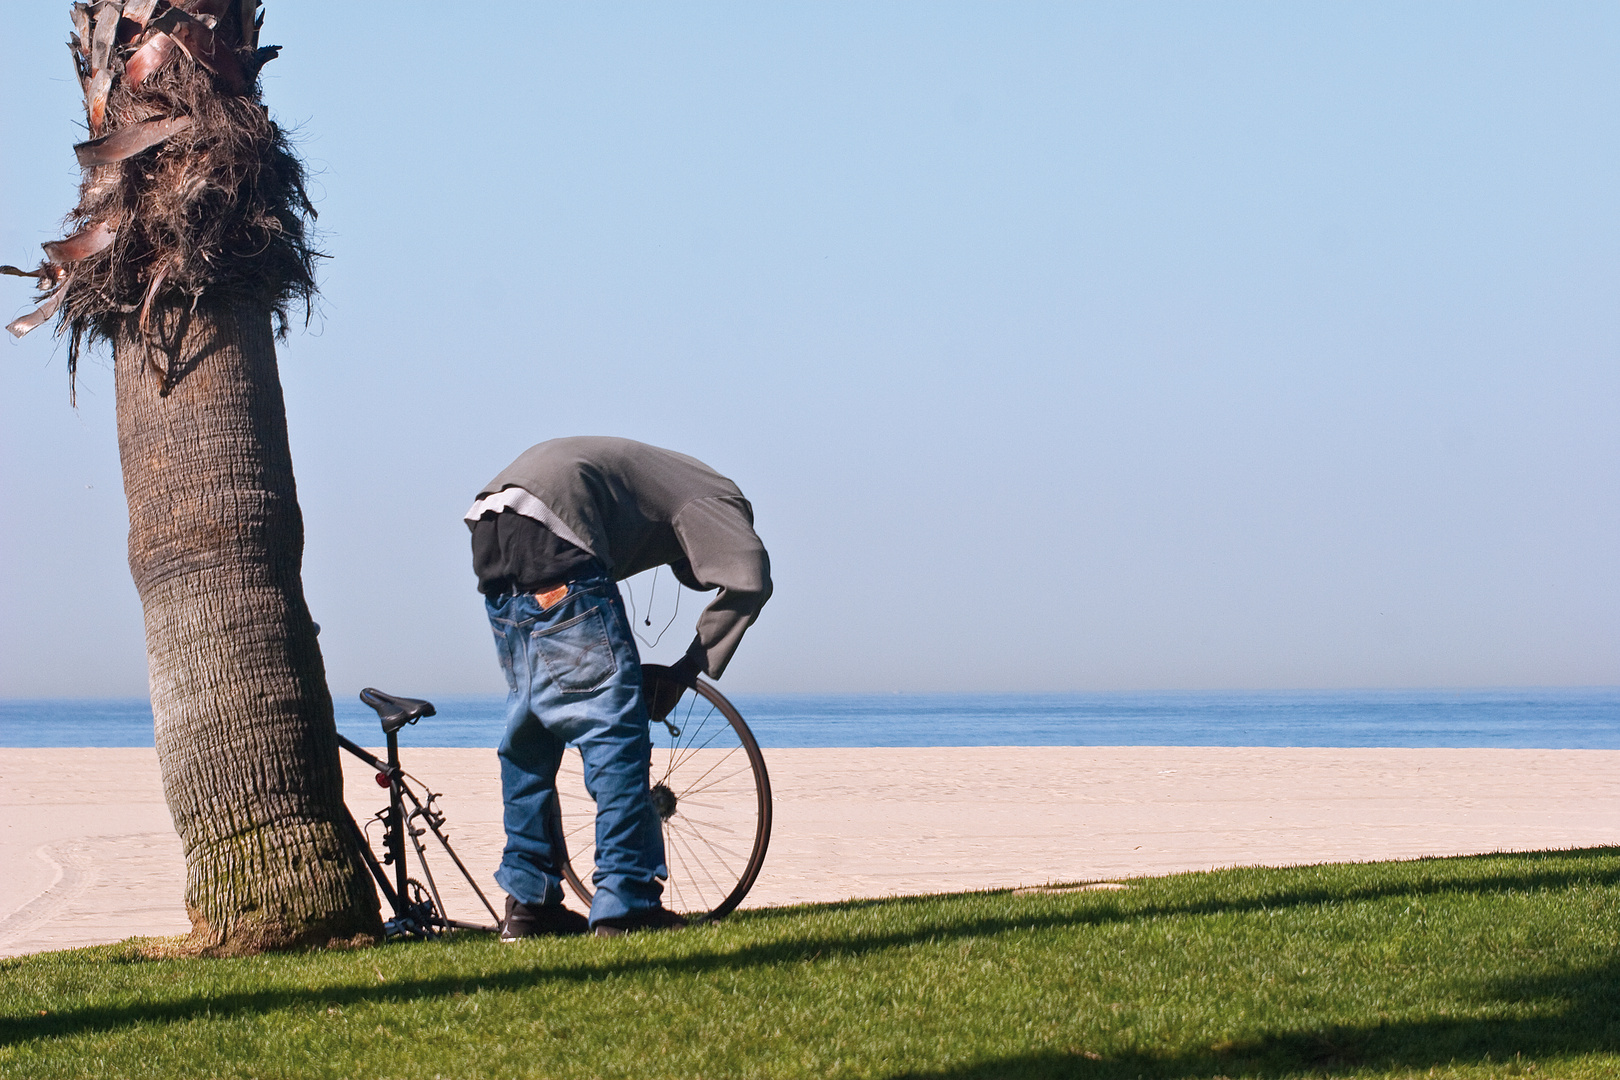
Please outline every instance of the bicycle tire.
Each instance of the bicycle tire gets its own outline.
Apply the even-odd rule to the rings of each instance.
[[[668,718],[682,733],[674,738],[663,722],[654,721],[651,781],[663,826],[669,877],[665,885],[664,905],[694,921],[718,920],[734,910],[755,883],[768,850],[772,820],[772,801],[768,774],[758,743],[737,709],[712,684],[700,679],[692,692],[684,691]],[[589,872],[593,868],[595,805],[585,790],[578,753],[571,750],[557,782],[564,850],[560,868],[571,890],[589,905],[594,892],[575,864]],[[667,668],[643,664],[644,684],[650,701]]]

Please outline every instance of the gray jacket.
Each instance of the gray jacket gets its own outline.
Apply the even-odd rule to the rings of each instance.
[[[701,615],[690,654],[698,655],[709,677],[720,678],[743,635],[772,593],[767,552],[753,528],[753,508],[734,483],[692,457],[627,439],[596,435],[553,439],[531,447],[479,491],[479,499],[516,487],[534,497],[506,507],[541,521],[556,534],[595,556],[617,581],[657,566],[668,565],[683,585],[700,590],[719,589],[718,595]]]

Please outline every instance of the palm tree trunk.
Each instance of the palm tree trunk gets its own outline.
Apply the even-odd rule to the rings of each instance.
[[[155,735],[166,798],[185,851],[193,947],[216,953],[243,953],[381,936],[377,899],[346,828],[333,712],[314,626],[300,585],[303,531],[296,495],[269,308],[261,303],[206,301],[195,310],[184,304],[160,305],[150,313],[160,333],[144,336],[132,317],[113,338],[119,445],[130,518],[129,563],[144,609]]]
[[[259,45],[260,0],[110,0],[73,4],[70,49],[92,138],[73,147],[84,172],[71,235],[44,246],[45,259],[35,271],[0,266],[0,272],[37,279],[42,306],[7,327],[18,337],[54,318],[69,337],[69,383],[83,342],[110,341],[114,349],[120,451],[130,515],[129,560],[144,608],[156,742],[168,804],[185,850],[193,948],[227,954],[380,936],[378,904],[346,817],[331,700],[300,576],[303,539],[274,350],[273,322],[314,294],[314,252],[305,229],[315,213],[303,186],[303,167],[263,104],[258,74],[279,48]]]

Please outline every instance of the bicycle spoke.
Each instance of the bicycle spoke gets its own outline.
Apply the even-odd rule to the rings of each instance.
[[[680,717],[677,726],[681,732],[680,736],[671,738],[671,752],[678,752],[682,747],[681,739],[690,740],[691,736],[689,733],[706,725],[714,711],[714,706],[709,702],[709,708],[695,724],[692,718],[701,697],[699,693],[683,691],[683,696],[685,711]]]
[[[700,787],[700,783],[711,776],[715,771],[738,751],[731,751],[702,774],[690,781],[685,789],[677,794],[677,798],[684,798],[691,794],[708,791],[729,780],[746,773],[751,774],[751,763],[746,762],[739,768],[729,773],[711,780]]]
[[[691,808],[694,807],[723,814],[727,812],[727,807],[714,803],[707,803],[700,800],[693,800],[683,799],[680,804],[679,813],[688,820],[692,820]]]
[[[734,859],[741,859],[746,857],[743,853],[726,846],[718,844],[709,840],[704,833],[698,830],[688,828],[683,830],[684,833],[694,836],[697,840],[718,853],[722,852]]]
[[[717,739],[726,734],[734,734],[728,723],[724,725],[716,725],[714,732],[703,744],[695,746],[688,746],[679,761],[674,762],[665,773],[666,777],[698,753],[707,748]]]
[[[731,884],[723,888],[721,897],[716,900],[725,898],[740,879],[742,875],[734,869],[732,861],[728,861],[726,854],[733,860],[746,863],[746,857],[738,852],[734,852],[714,844],[703,835],[698,833],[697,840],[707,848],[724,871],[726,878]]]
[[[717,750],[713,753],[718,753],[719,758],[711,762],[709,766],[690,780],[684,780],[685,787],[676,792],[677,797],[691,791],[692,786],[712,772],[720,767],[740,749],[733,745],[731,750]],[[693,770],[704,765],[699,761],[693,765]]]
[[[693,692],[687,697],[683,691],[685,699],[685,714],[680,718],[681,722],[677,725],[682,735],[673,737],[669,746],[670,764],[666,770],[666,774],[675,767],[674,759],[681,748],[680,738],[688,737],[687,733],[693,730],[691,715],[696,706],[699,695]],[[677,709],[680,707],[678,702]]]
[[[677,766],[666,774],[666,778],[676,775],[676,771],[682,767],[699,768],[703,767],[703,759],[710,758],[716,755],[731,756],[743,748],[736,745],[713,747],[709,746],[723,732],[718,732],[701,746],[692,748]]]
[[[683,869],[693,866],[702,871],[704,875],[715,889],[719,889],[713,878],[690,845],[679,832],[675,831],[671,834],[677,846],[677,850],[686,852],[681,859]],[[707,902],[707,897],[701,895],[701,888],[699,888],[701,906],[706,910],[710,909],[713,905]],[[696,875],[689,872],[687,877],[695,883]],[[720,899],[725,895],[722,889]]]
[[[702,859],[700,854],[691,848],[690,841],[686,839],[685,835],[680,835],[681,841],[687,848],[693,859],[703,871],[717,894],[714,899],[715,905],[729,894],[730,889],[719,884],[709,870],[708,864]],[[730,873],[730,867],[726,865],[725,860],[716,853],[716,858],[720,863],[722,868],[731,879],[736,877]],[[713,849],[702,836],[697,836],[698,840]]]
[[[681,874],[672,872],[668,880],[678,909],[690,910],[685,900],[681,882],[687,878],[685,871],[685,862],[677,848],[674,853],[681,866]],[[669,843],[669,832],[666,828],[665,832],[667,850],[673,845]],[[670,851],[666,850],[666,860]]]
[[[714,829],[735,835],[738,831],[731,827],[716,822],[699,819],[683,813],[679,816],[684,826],[698,828]]]

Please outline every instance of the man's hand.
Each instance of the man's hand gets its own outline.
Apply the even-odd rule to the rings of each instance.
[[[647,704],[650,721],[661,722],[675,707],[686,690],[695,687],[697,678],[702,672],[702,661],[692,654],[688,654],[675,664],[660,670],[658,678],[648,680],[647,693]]]
[[[697,679],[703,672],[703,661],[701,657],[693,653],[689,653],[667,669],[669,677],[686,689],[695,688]]]

